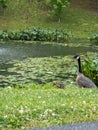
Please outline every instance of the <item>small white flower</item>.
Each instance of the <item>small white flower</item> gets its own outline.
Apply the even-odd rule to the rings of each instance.
[[[45,101],[41,102],[44,104],[45,104]]]
[[[30,120],[28,117],[24,118],[28,121]]]
[[[23,126],[20,128],[23,130],[26,128]]]
[[[84,106],[86,103],[86,101],[83,101]]]
[[[13,87],[9,86],[6,88],[10,89]]]
[[[52,116],[56,116],[56,114],[54,113],[52,113]]]
[[[75,107],[71,106],[71,110],[72,109]]]
[[[40,117],[45,118],[45,115],[43,114],[41,114]]]
[[[24,110],[23,112],[23,109],[20,109],[19,112],[21,114],[23,114]]]
[[[93,109],[93,111],[96,111],[96,106],[94,106]]]
[[[37,111],[36,107],[35,109],[34,107],[34,111]]]
[[[41,99],[41,96],[38,96],[38,99]]]
[[[23,95],[26,93],[22,92]]]
[[[47,110],[50,112],[52,112],[52,110],[50,109]]]
[[[9,116],[5,115],[4,114],[4,118],[7,118]]]
[[[65,104],[60,105],[63,106],[65,106]]]
[[[26,109],[29,107],[25,106]]]
[[[44,115],[40,114],[40,118],[41,117]]]

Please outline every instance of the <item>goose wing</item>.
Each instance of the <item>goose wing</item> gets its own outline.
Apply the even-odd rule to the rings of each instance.
[[[77,83],[80,87],[89,88],[96,88],[96,85],[91,81],[93,80],[91,80],[87,77],[82,74],[82,75],[77,76],[77,80],[76,78]]]

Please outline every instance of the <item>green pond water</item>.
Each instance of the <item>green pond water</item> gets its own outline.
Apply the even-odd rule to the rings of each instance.
[[[57,43],[52,44],[46,43],[42,44],[38,42],[39,43],[25,43],[21,42],[13,43],[5,42],[7,43],[2,42],[4,43],[0,43],[0,86],[6,86],[19,84],[20,85],[36,83],[46,83],[54,81],[52,80],[57,80],[64,81],[66,78],[68,81],[67,76],[72,77],[73,77],[74,74],[73,72],[73,75],[70,75],[70,70],[68,66],[71,66],[72,59],[69,57],[72,57],[72,55],[79,54],[85,54],[89,51],[90,52],[97,53],[97,47],[93,46],[92,46],[89,44],[78,43],[78,44],[72,43],[68,43],[60,44],[62,43],[55,44]],[[67,64],[66,62],[67,60]]]

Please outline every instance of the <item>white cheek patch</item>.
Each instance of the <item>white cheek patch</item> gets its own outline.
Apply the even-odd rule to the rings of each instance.
[[[77,60],[81,57],[77,56]]]

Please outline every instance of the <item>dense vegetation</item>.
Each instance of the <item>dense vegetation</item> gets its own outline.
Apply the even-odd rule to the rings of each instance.
[[[91,42],[93,43],[97,43],[98,45],[98,33],[94,33],[94,34],[90,39]]]
[[[56,30],[58,29],[52,30],[45,30],[38,28],[31,28],[33,29],[28,29],[17,31],[11,30],[7,31],[7,30],[0,31],[0,39],[3,40],[24,40],[31,41],[29,40],[38,41],[52,41],[59,42],[63,42],[67,40],[69,36],[68,33],[63,30]]]
[[[91,59],[91,58],[87,56],[84,61],[83,64],[83,68],[84,74],[94,81],[94,82],[98,87],[98,59],[96,58]]]
[[[0,7],[4,9],[7,8],[7,4],[8,0],[0,0]]]

